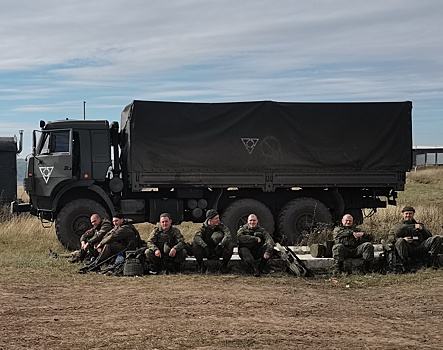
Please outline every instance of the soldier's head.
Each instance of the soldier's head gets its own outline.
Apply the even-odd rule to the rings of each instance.
[[[345,214],[342,219],[342,224],[344,227],[348,227],[353,226],[353,219],[352,215],[348,214]]]
[[[96,228],[99,226],[102,220],[100,216],[97,214],[92,214],[90,218],[90,221],[93,227]]]
[[[413,220],[415,212],[415,209],[411,206],[405,206],[402,210],[403,219],[406,221]]]
[[[170,214],[168,213],[162,213],[160,216],[160,225],[162,229],[166,231],[167,230],[171,227],[172,223],[172,219]]]
[[[115,212],[113,216],[113,220],[112,220],[114,227],[120,227],[122,224],[124,220],[124,217],[122,212]]]
[[[220,218],[218,213],[215,209],[211,209],[207,211],[206,216],[208,225],[212,226],[216,226],[219,224],[220,220]]]
[[[248,217],[247,224],[249,228],[253,228],[257,227],[258,223],[258,219],[256,215],[254,214],[250,214]]]

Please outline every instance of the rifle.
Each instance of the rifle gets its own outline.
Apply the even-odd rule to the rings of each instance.
[[[120,254],[124,253],[129,248],[126,248],[121,251],[113,255],[101,262],[96,264],[95,261],[89,265],[86,266],[78,270],[78,273],[83,274],[89,273],[90,272],[98,268],[115,258]]]
[[[276,243],[276,247],[280,253],[282,260],[284,260],[288,268],[291,273],[298,277],[307,277],[313,275],[309,270],[304,263],[295,253],[292,249],[287,246],[282,246],[278,243]]]

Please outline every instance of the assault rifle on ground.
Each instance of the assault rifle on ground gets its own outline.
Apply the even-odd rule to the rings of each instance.
[[[113,255],[99,263],[95,263],[95,261],[88,265],[78,270],[78,273],[83,274],[90,273],[88,272],[94,271],[98,271],[101,266],[107,263],[108,263],[114,259],[120,254],[124,254],[128,249],[129,248],[126,248],[121,251]]]
[[[304,263],[295,253],[292,249],[287,246],[283,246],[276,242],[276,247],[279,252],[282,259],[287,265],[289,271],[293,274],[298,277],[308,277],[313,275],[309,270]]]

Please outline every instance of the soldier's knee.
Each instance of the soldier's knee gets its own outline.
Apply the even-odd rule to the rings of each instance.
[[[214,232],[211,236],[211,238],[215,245],[217,245],[221,242],[224,237],[224,234],[221,232],[215,231],[217,232]]]
[[[372,243],[368,242],[364,243],[363,244],[363,249],[368,252],[374,252],[374,247]]]
[[[332,249],[333,255],[336,255],[341,253],[344,252],[344,245],[342,244],[335,244]]]
[[[400,248],[407,246],[407,243],[405,239],[403,238],[398,238],[395,242],[395,246],[397,249]]]

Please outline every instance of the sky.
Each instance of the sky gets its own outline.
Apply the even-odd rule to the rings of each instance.
[[[443,146],[443,27],[442,23],[443,1],[439,0],[308,0],[170,0],[166,1],[140,0],[78,0],[74,1],[56,0],[0,0],[0,137],[12,137],[24,129],[24,147],[21,157],[31,152],[32,130],[39,129],[39,120],[83,119],[85,109],[86,119],[106,119],[119,122],[122,109],[133,100],[201,102],[225,102],[267,100],[287,102],[328,102],[413,101],[413,146]]]

